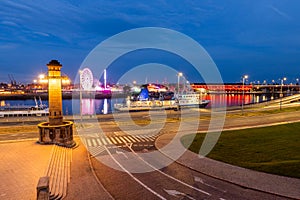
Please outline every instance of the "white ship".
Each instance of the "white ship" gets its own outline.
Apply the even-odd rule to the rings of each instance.
[[[121,104],[115,104],[114,109],[118,111],[136,111],[159,110],[165,110],[169,109],[178,110],[182,108],[189,107],[194,107],[203,108],[207,106],[210,102],[209,100],[202,100],[200,93],[194,93],[194,92],[179,94],[173,94],[171,98],[169,93],[160,93],[156,87],[156,92],[150,91],[148,85],[144,85],[142,90],[140,94],[135,96],[128,97],[125,103]],[[152,89],[154,84],[150,84]],[[168,98],[166,99],[166,95]]]
[[[45,116],[49,114],[49,109],[46,105],[42,104],[42,102],[40,98],[40,103],[39,105],[35,97],[35,104],[37,105],[19,106],[12,106],[8,105],[0,106],[0,117],[5,117],[24,116]]]
[[[202,100],[201,94],[200,93],[196,93],[192,92],[190,93],[176,94],[175,97],[175,101],[177,101],[178,106],[181,107],[195,107],[204,108],[211,102],[208,100]]]

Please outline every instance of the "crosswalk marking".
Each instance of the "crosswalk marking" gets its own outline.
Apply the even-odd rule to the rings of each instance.
[[[95,147],[88,147],[88,149],[92,156],[96,156],[101,153],[105,151],[106,150],[104,146],[97,146]]]
[[[125,136],[122,137],[126,140],[126,141],[131,143],[133,141],[131,141]]]
[[[139,136],[135,136],[138,138],[143,142],[145,142],[147,141],[143,138]]]
[[[92,146],[91,143],[91,141],[89,140],[87,140],[88,146]]]
[[[140,135],[140,137],[144,139],[147,138],[149,138],[145,135]]]
[[[154,135],[150,137],[150,139],[155,140],[157,136]]]
[[[108,143],[109,144],[113,144],[109,138],[107,136],[106,139]]]
[[[129,138],[133,140],[135,142],[142,142],[138,137],[134,136],[129,136]]]
[[[132,136],[128,135],[130,136],[126,136],[126,139],[127,137],[130,141],[131,142],[137,142],[136,138]]]
[[[117,136],[111,136],[85,137],[83,140],[83,142],[86,146],[90,148],[91,147],[95,153],[99,153],[97,152],[100,151],[102,152],[102,149],[98,150],[96,149],[99,147],[101,147],[109,145],[115,145],[119,147],[126,144],[127,143],[133,143],[134,146],[152,146],[148,144],[150,143],[148,142],[154,142],[157,136],[141,135],[121,135]],[[142,144],[145,143],[147,144]]]
[[[114,144],[118,144],[117,143],[114,139],[113,137],[109,137],[109,138]]]
[[[94,147],[98,146],[95,139],[91,139],[92,143]]]
[[[119,137],[119,139],[123,141],[123,143],[127,143],[126,139],[125,141],[123,137]]]
[[[141,130],[131,130],[125,131],[126,133],[130,135],[141,135],[139,134],[149,135],[154,136],[152,135],[156,135],[161,131],[158,129],[143,129]],[[122,136],[122,135],[126,134],[125,132],[124,134],[124,131],[114,131],[113,133],[118,136]]]
[[[120,143],[122,143],[118,137],[113,138],[118,141],[118,143],[122,144]]]
[[[104,137],[101,137],[102,141],[103,144],[106,145],[107,145],[107,143]]]
[[[102,144],[101,143],[101,142],[99,138],[96,139],[98,144]],[[100,145],[96,145],[98,146]]]

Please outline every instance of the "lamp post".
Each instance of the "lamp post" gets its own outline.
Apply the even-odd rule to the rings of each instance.
[[[300,87],[299,82],[299,78],[296,78],[297,83],[298,87],[298,93],[300,93]]]
[[[288,80],[285,78],[287,77],[285,77],[281,79],[281,84],[280,97],[280,111],[282,109],[282,105],[283,91],[283,87],[284,81]]]
[[[245,93],[244,88],[245,80],[248,79],[248,75],[244,75],[242,81],[243,85],[242,86],[242,114],[244,114],[243,110],[245,97]]]
[[[182,74],[184,73],[180,72],[177,74],[178,79],[177,84],[178,95],[179,93],[180,81],[180,77],[184,75]]]
[[[275,83],[275,80],[272,80],[272,93],[271,100],[275,99],[274,98],[274,93],[275,87],[274,89],[275,85],[274,87]]]
[[[80,79],[79,82],[79,89],[80,101],[79,99],[80,103],[79,101],[80,105],[80,119],[82,123],[82,70],[79,70],[79,76],[80,74],[79,79]]]

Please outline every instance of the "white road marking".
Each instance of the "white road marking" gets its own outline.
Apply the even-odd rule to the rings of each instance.
[[[107,137],[104,138],[107,140],[108,144],[112,144],[111,140]]]
[[[141,142],[146,142],[146,140],[140,136],[136,136],[138,139],[139,137],[139,140],[143,141]]]
[[[135,140],[136,138],[132,136],[127,136],[131,141],[132,142],[138,142]]]
[[[126,144],[127,143],[126,139],[125,141],[123,137],[119,137],[120,140],[122,140],[122,142]]]
[[[121,144],[122,143],[120,139],[117,137],[113,138],[119,143]]]
[[[137,142],[141,142],[140,138],[136,136],[132,136],[132,139],[133,137],[136,141]]]
[[[100,146],[98,145],[97,145],[96,141],[93,139],[91,139],[92,142],[94,147],[96,146]]]
[[[146,189],[161,199],[166,200],[168,200],[150,188],[138,179],[132,175],[129,171],[122,166],[114,157],[106,147],[105,145],[104,147],[110,156],[119,167],[125,172],[133,179]]]
[[[124,139],[128,142],[133,142],[131,141],[126,137],[128,136],[123,136]]]
[[[95,157],[106,150],[104,147],[105,146],[98,146],[96,147],[89,147],[88,149],[92,156],[93,157]]]
[[[181,196],[186,197],[192,200],[197,200],[192,197],[184,193],[180,192],[176,190],[168,190],[164,189],[164,191],[168,193],[169,195],[177,197]]]
[[[196,182],[200,182],[202,184],[212,188],[216,189],[225,193],[228,191],[224,190],[223,190],[216,187],[212,185],[206,183],[199,177],[194,176],[194,181]]]
[[[86,139],[86,140],[88,144],[88,146],[92,146],[91,143],[90,139]]]
[[[104,137],[101,137],[102,143],[105,145],[107,145],[107,143]]]
[[[119,154],[123,155],[124,157],[128,159],[128,157],[124,152],[116,150],[116,153]]]
[[[152,140],[151,137],[152,136],[146,135],[144,137],[150,140]]]
[[[96,139],[98,144],[99,144],[100,147],[102,143],[100,139],[98,138]]]
[[[157,139],[156,138],[156,135],[154,135],[149,137],[153,140]]]
[[[156,171],[171,179],[180,183],[192,189],[197,190],[197,191],[207,195],[210,196],[211,196],[211,194],[205,191],[198,188],[192,186],[180,180],[175,178],[176,177],[170,176],[171,175],[165,173],[160,170],[159,170],[152,165],[146,161],[141,157],[130,147],[128,147],[131,151],[132,152],[141,160],[146,164]]]
[[[116,141],[116,139],[115,141],[113,137],[109,137],[109,138],[114,144],[118,144]]]

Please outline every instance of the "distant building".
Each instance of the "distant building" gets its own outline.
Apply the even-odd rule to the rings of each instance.
[[[253,86],[251,85],[245,84],[244,87],[242,83],[232,83],[216,84],[194,83],[190,85],[193,90],[196,91],[201,91],[205,90],[207,92],[212,91],[216,92],[220,91],[231,92],[242,92],[243,90],[246,92],[250,92],[253,88]]]

